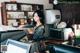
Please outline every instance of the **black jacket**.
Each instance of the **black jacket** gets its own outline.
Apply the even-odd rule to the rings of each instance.
[[[36,26],[35,31],[33,37],[33,38],[35,41],[39,41],[43,39],[44,39],[44,27],[45,26],[41,25],[37,27]]]

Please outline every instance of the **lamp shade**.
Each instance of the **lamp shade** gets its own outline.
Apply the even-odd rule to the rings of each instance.
[[[53,2],[55,5],[59,3],[57,2],[59,1],[55,0]]]

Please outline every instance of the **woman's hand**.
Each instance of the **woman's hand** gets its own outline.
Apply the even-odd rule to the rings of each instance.
[[[30,33],[28,34],[33,34],[34,33],[34,29],[33,28],[29,28],[26,30]]]

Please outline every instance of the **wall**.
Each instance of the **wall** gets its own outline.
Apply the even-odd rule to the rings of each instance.
[[[62,17],[62,21],[65,21],[66,22],[68,27],[71,27],[71,25],[76,24],[80,24],[80,2],[75,3],[77,2],[68,3],[66,2],[64,3],[59,3],[59,4],[54,6],[54,9],[59,9],[61,12]]]
[[[44,9],[52,9],[53,7],[53,5],[51,4],[49,4],[49,0],[15,0],[18,2],[26,3],[39,4],[43,4],[44,5]],[[0,0],[0,5],[1,3],[2,2],[9,1],[11,0]],[[0,18],[0,25],[1,23],[2,19],[1,21],[1,15]]]
[[[0,10],[0,26],[2,24],[1,13],[1,7]]]

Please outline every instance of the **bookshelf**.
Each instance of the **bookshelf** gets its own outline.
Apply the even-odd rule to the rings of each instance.
[[[1,9],[2,19],[2,24],[5,25],[18,26],[27,24],[27,19],[33,19],[32,15],[35,10],[43,10],[43,5],[41,4],[33,4],[25,3],[11,2],[3,2],[2,5]]]

